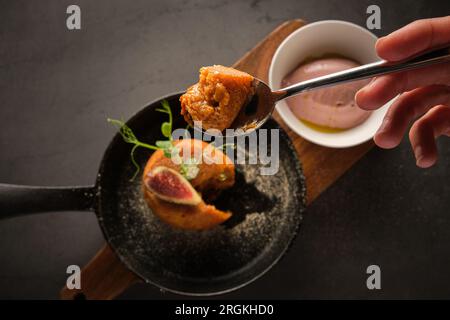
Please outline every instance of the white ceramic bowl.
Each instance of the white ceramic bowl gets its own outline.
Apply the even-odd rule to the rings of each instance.
[[[367,30],[357,25],[345,21],[327,20],[309,24],[295,31],[284,40],[278,48],[273,57],[269,72],[269,86],[274,90],[281,88],[281,80],[292,71],[306,58],[319,57],[324,54],[335,53],[357,61],[364,64],[379,60],[375,50],[376,36]],[[297,118],[292,112],[285,101],[281,101],[276,104],[276,108],[281,117],[292,130],[307,140],[316,144],[328,147],[342,148],[354,146],[370,140],[377,131],[388,108],[392,101],[372,113],[365,122],[353,128],[334,133],[329,133],[318,131],[306,125]]]

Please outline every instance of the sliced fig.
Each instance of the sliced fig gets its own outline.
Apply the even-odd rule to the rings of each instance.
[[[178,172],[167,167],[159,166],[151,170],[144,179],[145,187],[159,198],[166,201],[178,204],[190,205],[194,206],[199,204],[202,200],[198,193],[192,186],[189,181]]]

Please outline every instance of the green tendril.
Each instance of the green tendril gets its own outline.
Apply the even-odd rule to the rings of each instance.
[[[136,145],[134,145],[130,153],[131,161],[132,162],[136,169],[132,177],[131,179],[130,177],[130,181],[134,181],[134,180],[139,173],[140,171],[140,166],[137,162],[134,157],[134,154],[135,150],[140,146]]]
[[[171,140],[172,142],[172,133],[173,121],[172,114],[170,106],[166,100],[161,101],[162,109],[160,108],[154,109],[159,112],[168,114],[169,118],[168,122],[163,122],[161,125],[161,131],[164,137],[168,138],[170,142]]]

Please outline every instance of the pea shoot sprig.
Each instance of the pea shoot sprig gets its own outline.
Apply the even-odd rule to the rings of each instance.
[[[160,140],[156,141],[154,145],[149,144],[139,141],[131,129],[123,121],[107,118],[108,122],[118,128],[120,134],[125,142],[129,143],[134,145],[130,153],[130,157],[132,162],[136,169],[134,174],[130,180],[134,180],[140,171],[140,166],[137,162],[134,157],[136,149],[140,147],[149,149],[154,151],[157,150],[163,150],[165,156],[170,158],[176,147],[173,146],[172,137],[173,118],[170,106],[166,100],[163,100],[161,104],[163,108],[157,108],[156,111],[168,114],[169,120],[162,123],[161,128],[161,134],[169,140]]]

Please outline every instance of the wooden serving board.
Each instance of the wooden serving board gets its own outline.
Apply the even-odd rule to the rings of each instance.
[[[370,149],[373,145],[372,141],[351,148],[341,149],[335,149],[323,147],[310,143],[291,131],[276,112],[273,116],[292,140],[302,164],[307,186],[307,204],[309,204],[334,182]],[[61,299],[74,299],[78,298],[97,299],[113,299],[134,283],[142,280],[123,265],[109,246],[106,244],[82,270],[82,290],[70,290],[64,287],[60,293]],[[244,71],[266,82],[268,78],[268,72],[272,57],[278,47],[287,36],[305,24],[302,20],[290,20],[280,25],[232,66],[235,68]],[[323,163],[328,163],[324,167]]]

